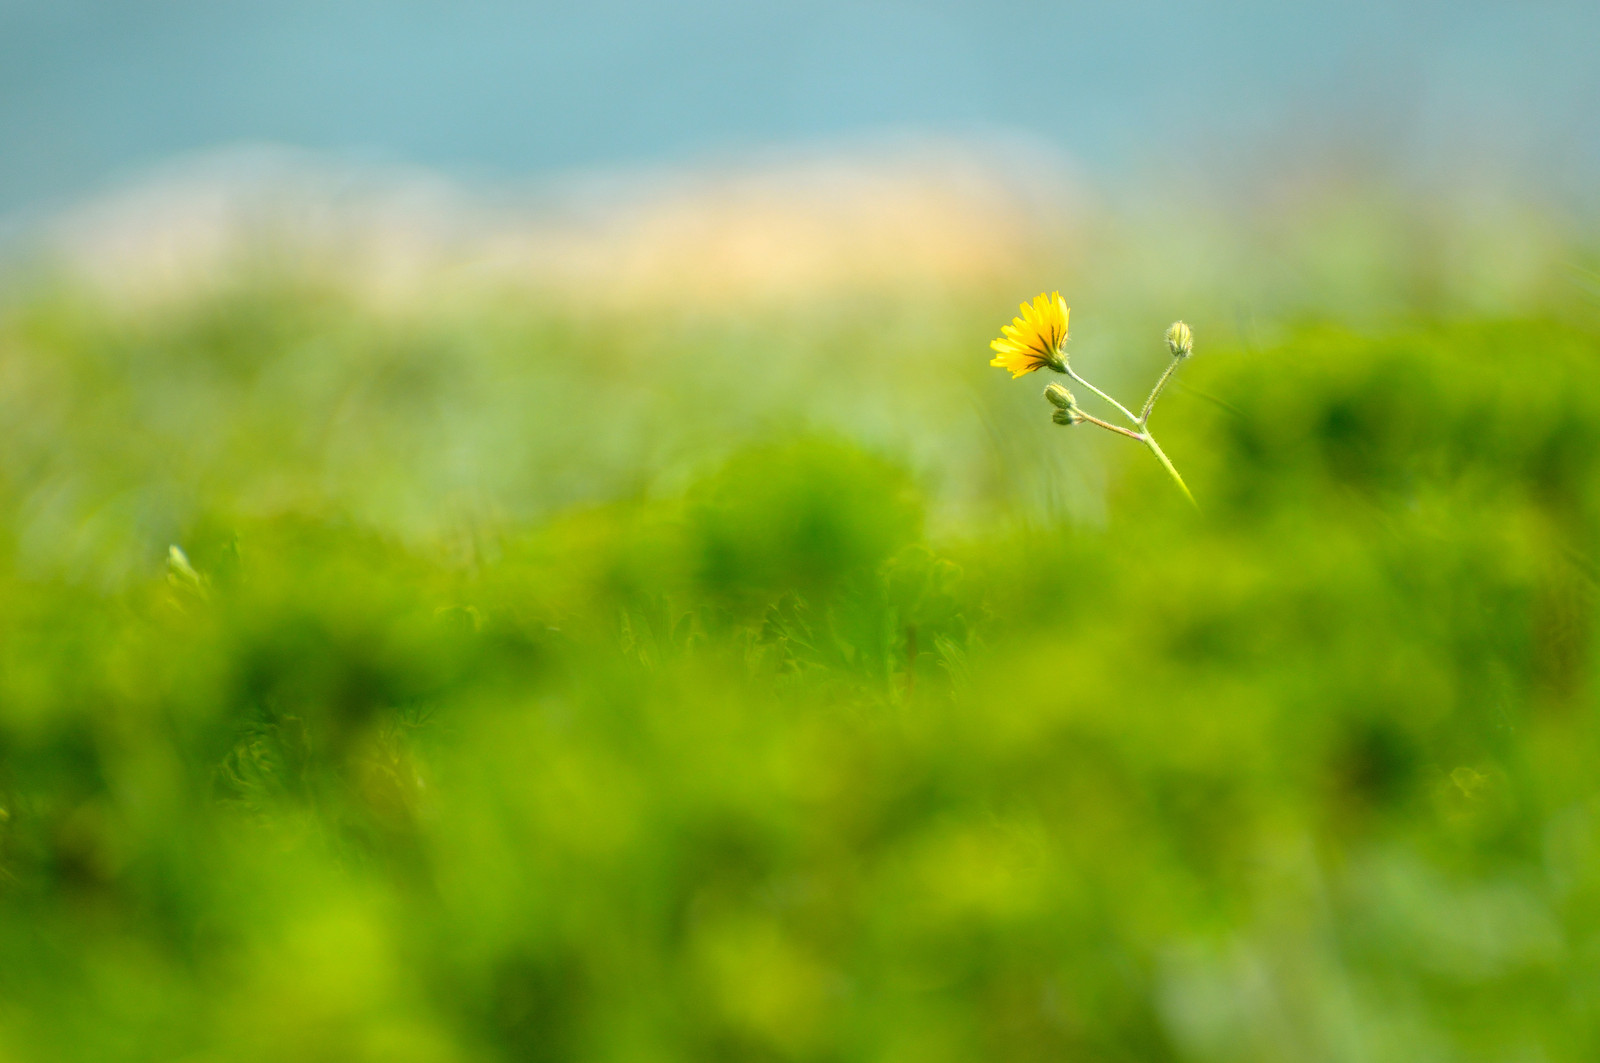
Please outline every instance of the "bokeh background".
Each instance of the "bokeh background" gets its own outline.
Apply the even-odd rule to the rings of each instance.
[[[1600,535],[1600,11],[1591,4],[907,4],[113,3],[0,0],[0,1060],[1590,1061],[1600,1052],[1600,735],[1595,677]],[[1041,288],[1073,306],[1073,365],[1131,405],[1168,363],[1161,332],[1182,316],[1198,340],[1151,423],[1201,502],[1193,511],[1143,449],[1107,433],[1052,425],[1041,385],[988,367],[988,340]]]

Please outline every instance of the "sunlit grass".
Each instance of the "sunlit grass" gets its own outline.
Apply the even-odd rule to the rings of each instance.
[[[494,304],[385,318],[315,285],[249,284],[199,304],[128,313],[65,294],[23,301],[0,331],[0,1059],[1591,1059],[1600,1042],[1591,996],[1600,864],[1593,681],[1600,332],[1583,306],[1409,317],[1357,331],[1321,319],[1278,320],[1268,338],[1223,322],[1163,400],[1163,434],[1206,507],[1196,514],[1147,457],[1063,434],[982,362],[1001,299],[832,302],[741,318]],[[1160,372],[1162,351],[1121,371]]]

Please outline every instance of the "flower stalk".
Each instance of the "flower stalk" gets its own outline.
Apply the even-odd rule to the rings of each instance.
[[[1022,315],[1002,329],[1002,336],[990,344],[996,353],[990,364],[1009,370],[1015,378],[1044,367],[1067,376],[1110,405],[1132,425],[1130,429],[1089,414],[1080,407],[1071,392],[1060,384],[1047,385],[1044,396],[1054,408],[1053,422],[1067,427],[1088,423],[1146,445],[1188,501],[1198,509],[1198,504],[1177,470],[1147,426],[1154,406],[1180,364],[1192,355],[1193,339],[1191,327],[1179,320],[1164,334],[1171,358],[1138,415],[1084,378],[1070,365],[1065,348],[1069,310],[1057,291],[1021,305]]]

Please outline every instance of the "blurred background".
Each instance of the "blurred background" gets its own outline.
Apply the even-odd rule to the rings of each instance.
[[[0,206],[60,203],[183,153],[239,142],[266,142],[488,178],[524,179],[579,169],[698,164],[777,145],[878,141],[895,132],[980,135],[1002,130],[1037,138],[1105,181],[1154,172],[1229,181],[1244,173],[1327,165],[1341,155],[1417,179],[1500,179],[1581,201],[1600,166],[1595,100],[1600,83],[1589,53],[1600,22],[1591,4],[1548,1],[1528,4],[1310,3],[1287,10],[1278,4],[808,3],[790,5],[601,3],[578,9],[490,0],[438,3],[53,3],[8,0],[0,12],[5,162],[0,174]]]
[[[112,3],[0,0],[0,1060],[1592,1060],[1600,1050],[1600,737],[1594,669],[1600,563],[1600,10],[1591,4],[908,4]],[[1108,433],[1052,425],[1038,374],[1013,382],[987,349],[1022,300],[1058,288],[1071,307],[1073,366],[1132,406],[1170,362],[1162,331],[1181,316],[1197,343],[1150,423],[1201,503],[1192,510],[1144,449]]]

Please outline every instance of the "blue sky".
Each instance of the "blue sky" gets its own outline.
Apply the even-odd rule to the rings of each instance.
[[[114,181],[174,154],[243,142],[281,143],[510,178],[582,168],[696,160],[776,145],[905,133],[1025,132],[1057,144],[1102,180],[1182,163],[1215,174],[1233,162],[1345,151],[1424,177],[1489,167],[1505,179],[1582,199],[1600,174],[1600,3],[1226,2],[1033,3],[1020,0],[761,4],[715,0],[596,0],[583,4],[400,0],[0,0],[0,212],[59,201]]]

